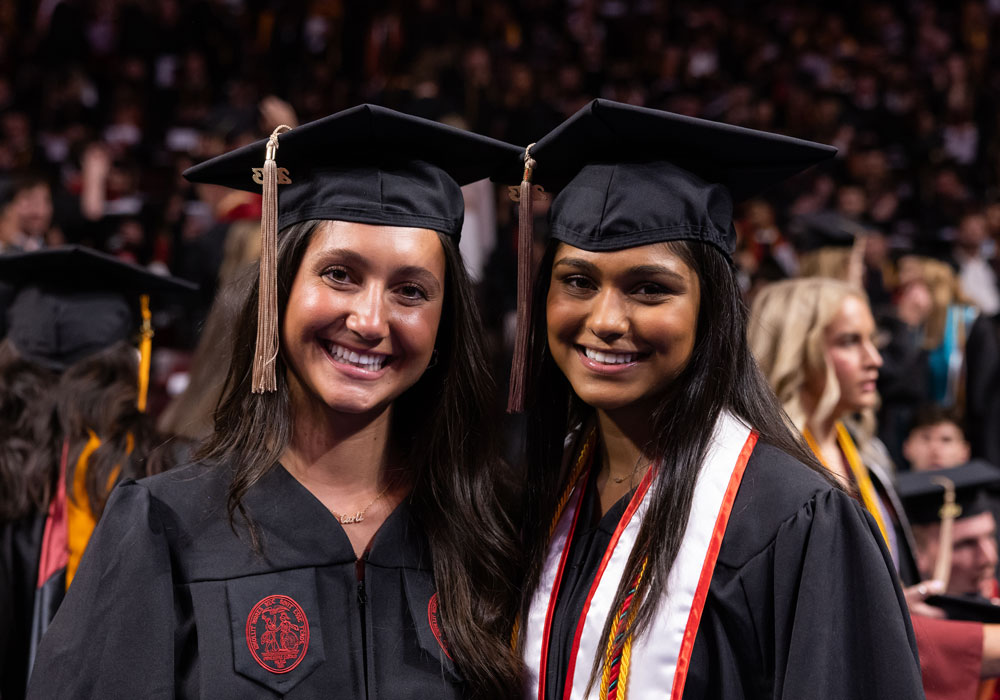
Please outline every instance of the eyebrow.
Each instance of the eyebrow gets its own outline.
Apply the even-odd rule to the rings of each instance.
[[[353,250],[345,248],[337,248],[323,251],[317,261],[319,267],[323,267],[335,260],[364,269],[370,266],[370,260]],[[428,291],[435,293],[440,290],[441,283],[431,271],[424,267],[417,265],[407,265],[393,270],[393,277],[412,278],[429,287]]]
[[[679,283],[686,283],[687,279],[682,274],[664,266],[652,264],[644,264],[631,267],[626,270],[625,274],[631,276],[651,276],[660,275],[665,276]],[[552,267],[565,266],[576,268],[594,275],[599,272],[599,267],[584,259],[567,257],[558,259]]]

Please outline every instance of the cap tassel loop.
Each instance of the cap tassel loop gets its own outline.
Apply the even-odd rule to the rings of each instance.
[[[261,249],[259,271],[259,289],[258,322],[252,376],[252,393],[266,393],[276,391],[276,373],[275,366],[279,345],[277,289],[277,264],[278,174],[276,162],[276,154],[279,146],[278,135],[292,128],[282,124],[276,128],[269,137],[263,169],[263,194],[261,228]]]
[[[153,333],[149,300],[149,295],[143,293],[140,297],[140,306],[141,320],[139,350],[140,354],[137,401],[137,407],[140,412],[146,412],[151,363],[151,352]]]
[[[527,378],[527,360],[530,314],[530,299],[532,284],[533,213],[533,188],[531,180],[536,163],[530,155],[530,150],[536,144],[531,144],[525,149],[523,178],[520,186],[517,249],[517,290],[516,331],[507,408],[507,413],[521,413],[524,409]]]

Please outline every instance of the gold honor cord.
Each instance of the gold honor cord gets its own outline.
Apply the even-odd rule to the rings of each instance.
[[[932,477],[932,482],[941,486],[944,490],[944,503],[939,512],[940,521],[939,544],[938,555],[934,570],[934,579],[941,581],[947,590],[950,577],[953,548],[953,527],[955,519],[961,516],[962,508],[956,504],[956,496],[955,485],[953,481],[943,476]]]
[[[139,351],[140,355],[138,381],[137,407],[140,412],[146,412],[150,374],[152,338],[154,334],[152,329],[151,318],[151,313],[149,305],[149,295],[144,294],[140,296],[141,318]]]
[[[874,518],[887,547],[890,545],[884,518],[878,505],[878,501],[874,485],[855,445],[843,422],[837,421],[836,426],[838,444],[847,461],[864,506]],[[803,436],[819,461],[826,467],[830,469],[809,429],[805,428],[803,432]]]
[[[66,503],[67,548],[68,554],[66,569],[66,585],[68,589],[74,577],[84,551],[95,528],[97,519],[91,509],[86,484],[89,461],[94,452],[103,444],[95,432],[88,429],[89,438],[77,460],[73,476],[71,496]],[[105,488],[109,493],[120,475],[121,469],[116,466],[109,475]],[[134,436],[129,432],[126,436],[126,453],[130,455],[134,448]]]

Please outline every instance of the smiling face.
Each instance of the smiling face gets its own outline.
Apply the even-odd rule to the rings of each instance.
[[[835,414],[839,415],[874,408],[877,403],[876,383],[882,359],[874,343],[876,328],[874,320],[866,302],[855,296],[846,296],[842,302],[838,311],[824,331],[825,356],[833,370],[840,388],[840,397]]]
[[[699,279],[693,269],[661,243],[610,252],[588,252],[561,242],[554,256],[546,308],[548,345],[553,358],[579,398],[592,407],[610,413],[624,410],[629,413],[651,411],[667,388],[688,363],[695,343],[700,299]]]
[[[315,401],[332,411],[355,414],[381,411],[420,378],[431,358],[443,308],[445,277],[445,254],[437,234],[431,230],[327,221],[317,227],[304,254],[291,288],[282,328],[282,350],[286,360],[293,402]]]

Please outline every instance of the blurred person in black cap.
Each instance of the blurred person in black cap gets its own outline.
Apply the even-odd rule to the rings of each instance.
[[[0,256],[0,278],[16,291],[6,315],[10,328],[6,339],[0,346],[0,402],[4,407],[0,443],[0,570],[7,593],[4,608],[14,611],[13,624],[5,626],[0,693],[4,699],[23,697],[31,663],[41,639],[62,600],[114,484],[123,479],[147,475],[168,468],[170,455],[150,456],[157,439],[145,411],[151,348],[149,296],[188,290],[192,286],[179,280],[157,276],[89,249],[69,247]],[[139,354],[133,341],[139,328]]]
[[[956,601],[927,601],[931,604],[941,603],[950,616],[962,619],[983,619],[970,607],[964,614],[960,605],[962,598],[969,598],[971,602],[996,604],[998,597],[996,570],[998,559],[997,526],[994,514],[998,504],[996,496],[1000,487],[1000,470],[980,460],[953,467],[900,474],[897,480],[897,489],[913,527],[917,545],[917,564],[923,575],[945,581],[945,594],[960,599]],[[996,607],[989,621],[1000,622],[1000,607]],[[958,605],[957,609],[948,606],[953,602]]]
[[[529,512],[526,529],[531,560],[520,637],[531,695],[543,698],[663,695],[688,698],[921,698],[919,668],[906,608],[878,530],[861,506],[837,488],[787,424],[746,343],[745,314],[731,257],[735,247],[733,204],[834,155],[828,146],[597,99],[528,150],[519,197],[523,210],[535,183],[557,193],[550,210],[551,240],[539,270],[530,309],[524,304],[519,340],[527,367],[515,365],[511,408],[527,407]]]
[[[261,260],[232,332],[233,352],[214,427],[195,464],[144,481],[123,483],[113,495],[73,587],[40,649],[28,697],[248,697],[288,695],[315,697],[333,691],[347,697],[514,697],[518,664],[510,646],[519,570],[514,528],[501,499],[503,468],[497,457],[480,323],[456,242],[463,220],[462,184],[482,179],[519,150],[504,143],[376,106],[362,105],[272,136],[196,166],[185,173],[189,179],[263,193]]]

